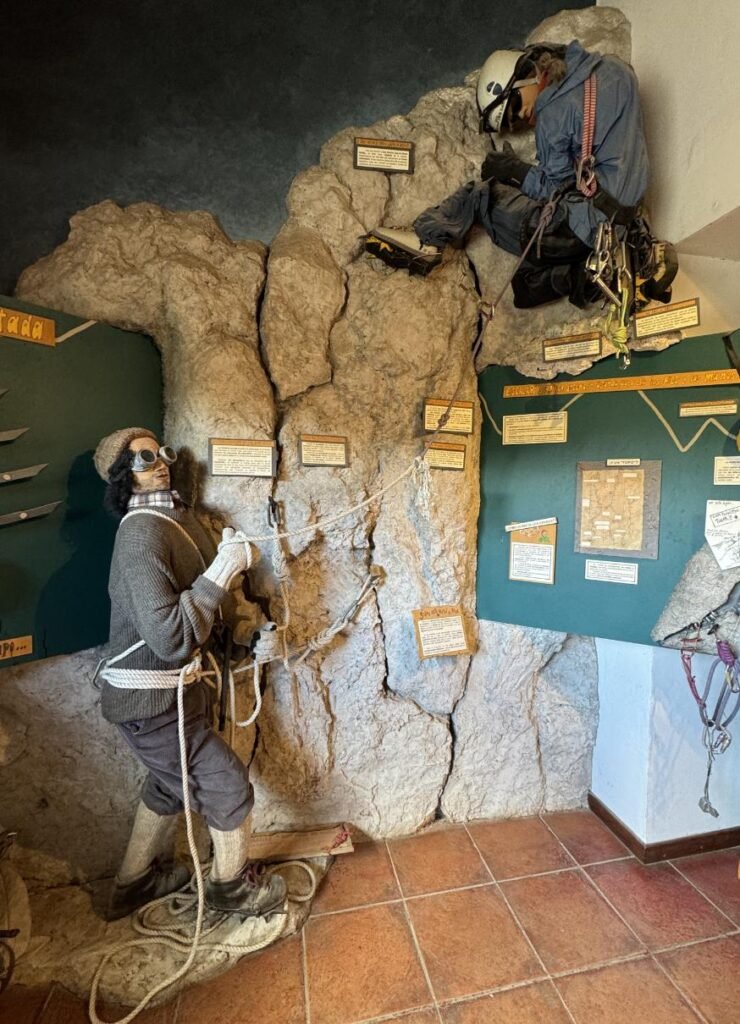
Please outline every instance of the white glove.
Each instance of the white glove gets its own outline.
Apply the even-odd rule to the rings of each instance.
[[[252,562],[252,556],[251,547],[244,534],[229,527],[223,529],[221,542],[219,543],[216,556],[203,575],[223,589],[228,590],[234,577],[248,569]]]

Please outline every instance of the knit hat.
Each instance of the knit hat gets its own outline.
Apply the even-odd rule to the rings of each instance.
[[[94,455],[94,464],[98,473],[104,481],[108,482],[110,469],[115,461],[130,444],[134,439],[142,437],[150,437],[156,440],[156,436],[149,428],[131,427],[115,431],[102,439],[99,443]]]

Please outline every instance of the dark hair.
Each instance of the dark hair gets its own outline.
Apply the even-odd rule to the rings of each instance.
[[[529,46],[518,60],[515,70],[517,79],[529,78],[536,73],[547,75],[548,84],[556,84],[564,78],[567,72],[565,57],[566,47],[560,44],[542,43]]]
[[[133,492],[133,473],[132,469],[133,453],[130,449],[126,449],[114,461],[109,471],[109,481],[105,492],[103,504],[107,512],[114,518],[120,520],[127,512],[129,500]]]

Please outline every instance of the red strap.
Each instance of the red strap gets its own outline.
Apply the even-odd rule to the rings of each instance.
[[[579,191],[589,199],[596,193],[598,186],[593,167],[593,156],[592,151],[595,125],[597,88],[595,75],[592,73],[584,84],[583,133],[581,156],[576,167],[576,184]]]

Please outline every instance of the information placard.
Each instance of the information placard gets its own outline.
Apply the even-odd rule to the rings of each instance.
[[[450,406],[450,399],[427,398],[424,404],[424,430],[429,431],[434,431],[438,429],[440,421],[449,407],[449,417],[442,430],[447,433],[456,433],[471,434],[473,430],[473,402],[467,401],[456,401]]]
[[[735,400],[723,399],[723,400],[696,402],[690,402],[680,403],[679,408],[679,414],[680,418],[717,416],[726,415],[737,415],[738,409],[738,402]]]
[[[56,324],[53,319],[2,307],[0,307],[0,336],[54,347],[56,343]]]
[[[210,438],[209,443],[209,468],[211,476],[239,476],[272,477],[276,474],[277,458],[276,441],[255,439]]]
[[[427,449],[425,458],[429,466],[433,468],[461,471],[465,469],[466,451],[466,445],[443,442],[433,442]]]
[[[33,654],[33,638],[31,635],[23,636],[5,639],[0,639],[0,660],[3,660]]]
[[[302,466],[325,467],[346,467],[348,463],[348,449],[347,438],[342,436],[304,434],[299,437],[299,458]]]
[[[550,518],[517,525],[512,530],[506,527],[510,540],[509,563],[509,579],[515,581],[549,584],[554,584],[557,531],[557,519]],[[544,525],[530,525],[540,523]]]
[[[600,330],[578,334],[565,336],[557,338],[548,338],[543,340],[543,357],[545,362],[582,358],[592,356],[600,356],[602,351],[602,336]]]
[[[638,563],[616,562],[586,559],[585,568],[585,579],[593,581],[637,585],[638,581],[639,567]]]
[[[644,338],[671,331],[698,326],[700,322],[700,315],[699,298],[694,298],[675,303],[648,309],[636,313],[634,317],[634,335],[636,339]]]
[[[740,485],[740,456],[731,456],[725,457],[719,456],[714,458],[714,473],[713,482],[715,486],[734,485]]]
[[[355,169],[412,174],[414,170],[414,156],[415,146],[413,142],[398,140],[387,140],[363,137],[354,137],[354,154],[353,165]]]
[[[462,608],[458,606],[433,606],[412,611],[415,629],[419,658],[424,659],[433,657],[463,655],[472,653],[468,642]]]
[[[531,444],[542,444],[563,443],[567,442],[568,422],[568,411],[549,413],[503,415],[502,438],[502,445]]]

